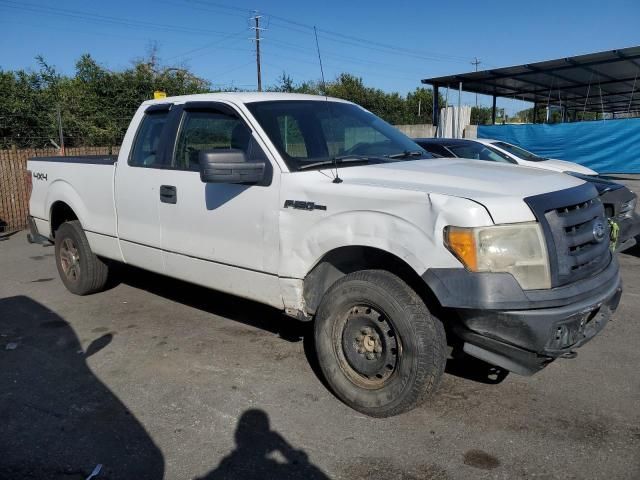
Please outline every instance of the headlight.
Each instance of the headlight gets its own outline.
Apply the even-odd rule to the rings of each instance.
[[[523,289],[543,289],[551,287],[550,272],[546,245],[540,225],[535,222],[526,223],[498,225],[486,227],[461,227],[449,226],[444,229],[444,244],[465,266],[468,270],[476,272],[507,272],[513,275]]]
[[[619,219],[631,218],[635,210],[636,213],[640,213],[640,210],[638,206],[637,198],[634,194],[633,198],[625,202],[621,205],[620,210],[618,216]]]

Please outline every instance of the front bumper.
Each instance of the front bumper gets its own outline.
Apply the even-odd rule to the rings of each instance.
[[[576,355],[572,352],[598,334],[605,326],[617,308],[620,300],[622,289],[617,261],[613,259],[609,266],[595,276],[564,287],[542,291],[525,291],[516,287],[501,274],[483,274],[485,278],[474,278],[475,274],[462,269],[446,269],[447,272],[429,270],[424,276],[427,283],[431,282],[434,292],[444,306],[455,310],[459,320],[453,327],[453,332],[464,341],[463,350],[470,355],[519,374],[532,375],[557,358]],[[499,275],[486,283],[486,275]],[[477,296],[473,298],[474,290]]]

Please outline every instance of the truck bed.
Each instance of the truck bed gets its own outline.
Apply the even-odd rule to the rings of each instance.
[[[77,215],[85,230],[115,237],[117,232],[114,202],[114,175],[117,156],[99,155],[89,155],[87,156],[75,156],[35,157],[28,160],[27,167],[31,172],[33,188],[30,200],[30,213],[34,218],[40,232],[51,237],[51,209],[54,200],[66,202]]]

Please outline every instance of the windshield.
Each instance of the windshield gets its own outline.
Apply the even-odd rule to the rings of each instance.
[[[271,101],[250,103],[246,105],[279,151],[291,171],[326,167],[335,161],[338,166],[410,160],[433,157],[418,145],[399,131],[376,116],[353,104],[328,101],[294,100],[292,101]]]
[[[447,147],[458,157],[506,163],[516,163],[503,153],[490,148],[478,143],[470,143],[465,145],[451,145]]]
[[[514,145],[503,142],[495,142],[492,144],[516,156],[517,157],[527,161],[532,161],[536,162],[548,160],[547,158],[543,158],[521,148]]]

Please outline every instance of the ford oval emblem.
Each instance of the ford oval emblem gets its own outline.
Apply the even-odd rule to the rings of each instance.
[[[593,231],[592,229],[593,236],[595,241],[599,243],[603,241],[605,239],[606,235],[606,229],[604,223],[600,221],[595,221],[593,225]]]

